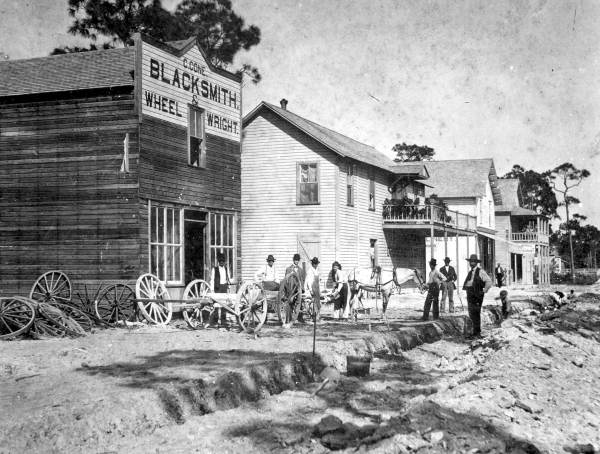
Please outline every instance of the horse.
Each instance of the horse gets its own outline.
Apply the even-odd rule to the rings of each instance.
[[[358,267],[351,270],[348,274],[348,282],[351,292],[351,301],[358,296],[358,301],[362,306],[362,294],[364,291],[381,293],[383,302],[383,313],[382,318],[386,319],[386,312],[389,299],[393,291],[400,288],[402,284],[412,280],[417,284],[418,288],[422,291],[424,287],[424,283],[422,277],[417,269],[401,268],[385,269],[378,266],[373,268],[369,267]]]

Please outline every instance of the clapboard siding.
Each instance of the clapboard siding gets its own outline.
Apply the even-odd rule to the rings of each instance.
[[[391,267],[392,263],[382,225],[382,209],[383,201],[389,197],[388,187],[390,183],[390,174],[374,167],[354,161],[354,206],[347,206],[346,169],[346,163],[340,166],[339,185],[338,189],[340,198],[339,210],[340,214],[339,243],[339,261],[349,267],[362,266],[370,266],[370,239],[377,239],[378,263],[383,267]],[[375,211],[369,210],[369,187],[371,176],[375,181]]]
[[[327,269],[336,256],[335,227],[335,213],[337,165],[337,156],[332,152],[273,114],[267,112],[259,116],[244,129],[242,145],[242,278],[250,278],[258,267],[265,263],[267,254],[275,255],[280,272],[290,263],[294,253],[299,252],[298,240],[308,243],[319,242],[321,269]],[[296,205],[297,162],[318,162],[320,201],[319,205]]]
[[[0,295],[27,294],[37,276],[52,269],[62,269],[74,281],[101,279],[134,279],[139,269],[139,219],[135,208],[138,201],[138,124],[132,93],[113,95],[99,93],[95,96],[87,95],[78,98],[72,94],[68,98],[37,100],[31,96],[25,101],[3,101],[0,105]],[[123,156],[123,141],[128,132],[130,137],[130,173],[120,172]]]

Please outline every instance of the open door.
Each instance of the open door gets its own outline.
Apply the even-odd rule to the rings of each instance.
[[[205,266],[206,252],[206,229],[207,231],[206,213],[192,210],[185,210],[184,219],[184,242],[185,263],[184,267],[186,285],[194,279],[207,279]]]

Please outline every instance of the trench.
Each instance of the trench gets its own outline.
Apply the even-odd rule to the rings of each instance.
[[[190,417],[235,408],[245,403],[258,401],[288,390],[303,389],[309,384],[320,380],[319,375],[325,367],[333,367],[344,374],[347,368],[346,359],[348,355],[378,358],[378,367],[395,367],[401,352],[411,350],[420,345],[434,343],[446,337],[463,337],[470,331],[470,321],[466,315],[458,315],[435,321],[408,326],[392,323],[388,326],[377,327],[358,340],[336,342],[335,347],[319,353],[313,358],[311,353],[299,352],[284,359],[276,359],[239,370],[222,374],[210,382],[200,379],[161,385],[157,390],[160,401],[167,416],[177,424],[183,424]],[[482,311],[482,324],[490,325],[497,321],[494,312]],[[425,394],[433,391],[425,389]]]

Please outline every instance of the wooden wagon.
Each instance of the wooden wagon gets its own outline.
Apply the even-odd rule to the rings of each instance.
[[[200,329],[207,327],[212,317],[217,313],[224,311],[235,316],[240,327],[248,333],[258,332],[267,318],[268,307],[267,296],[265,291],[260,284],[248,281],[242,283],[237,293],[214,293],[206,281],[199,279],[190,282],[185,288],[182,299],[171,299],[165,286],[157,277],[151,274],[144,274],[137,279],[135,290],[138,308],[142,316],[151,323],[162,325],[168,324],[171,319],[173,312],[182,312],[185,320],[192,329]]]

